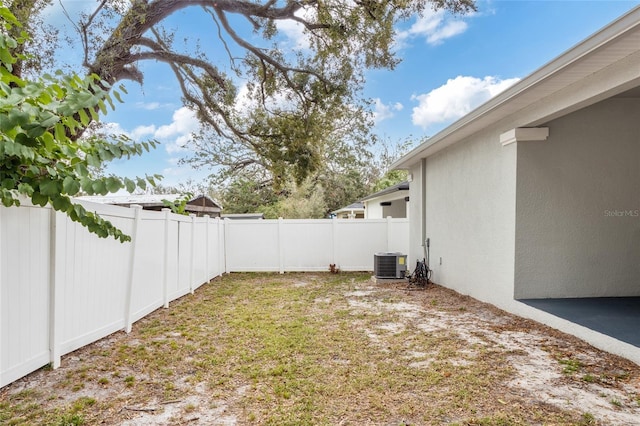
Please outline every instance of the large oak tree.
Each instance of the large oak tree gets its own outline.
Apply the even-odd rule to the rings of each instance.
[[[393,68],[400,60],[394,54],[394,31],[399,21],[411,18],[429,9],[445,9],[455,13],[467,13],[475,8],[473,0],[186,0],[102,0],[76,24],[83,50],[86,70],[112,85],[122,80],[145,81],[139,65],[145,61],[159,61],[168,64],[178,82],[184,103],[194,109],[209,131],[207,141],[217,146],[230,143],[244,147],[251,154],[233,163],[236,168],[259,160],[277,175],[293,166],[293,174],[299,181],[317,167],[323,155],[322,146],[328,135],[353,125],[354,116],[361,127],[370,124],[359,114],[364,106],[360,95],[366,68]],[[200,28],[202,51],[178,49],[172,39],[172,32],[162,26],[174,13],[188,8],[196,8],[209,19],[210,25]],[[46,0],[12,0],[9,5],[23,22],[34,22]],[[304,34],[305,42],[301,48],[294,49],[282,44],[281,23],[297,23]],[[206,55],[208,44],[222,45],[227,56],[211,58]],[[241,85],[248,104],[238,106],[238,90]],[[206,154],[212,148],[204,146],[202,152]]]
[[[370,123],[365,113],[367,106],[361,95],[366,70],[373,68],[394,68],[400,59],[394,54],[394,37],[397,24],[431,9],[444,9],[454,13],[465,13],[475,9],[474,0],[130,0],[98,0],[94,8],[75,22],[77,45],[82,49],[84,70],[75,70],[90,76],[105,92],[122,80],[144,83],[143,62],[156,61],[167,64],[179,85],[183,102],[195,111],[206,129],[199,140],[196,163],[217,162],[226,166],[228,171],[257,167],[277,181],[291,179],[300,182],[319,169],[329,152],[345,140],[356,146],[367,142]],[[41,11],[53,0],[1,0],[23,25],[7,27],[8,37],[18,40],[28,33],[31,38],[12,47],[11,56],[16,59],[10,72],[18,81],[30,73],[37,73],[55,47],[55,31],[43,29]],[[208,19],[209,24],[199,28],[201,48],[179,49],[174,41],[174,32],[163,27],[174,14],[187,8],[196,10]],[[65,135],[72,141],[80,138],[99,112],[98,104],[76,113],[77,128]],[[304,43],[297,49],[283,44],[282,23],[296,23],[304,36]],[[216,57],[210,57],[213,43],[221,47]]]

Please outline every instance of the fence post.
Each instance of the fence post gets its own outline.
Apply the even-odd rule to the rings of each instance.
[[[223,271],[222,259],[221,255],[224,248],[222,245],[222,233],[224,230],[222,229],[222,225],[220,222],[220,217],[216,217],[216,225],[218,229],[218,238],[216,241],[218,244],[218,269],[216,269],[216,276],[221,275],[222,275]]]
[[[211,281],[209,267],[210,245],[210,216],[205,214],[206,222],[206,234],[205,245],[206,243],[205,250],[206,254],[205,259],[205,278],[207,284]]]
[[[233,220],[227,219],[222,221],[223,223],[224,238],[223,242],[224,248],[224,272],[227,273],[233,272],[229,270],[228,259],[228,245],[230,228],[233,224]]]
[[[332,261],[331,263],[337,266],[339,266],[337,262],[337,241],[338,237],[337,230],[337,217],[333,217],[332,220],[332,225],[331,229],[332,237]]]
[[[279,272],[280,274],[284,274],[284,258],[283,253],[284,249],[283,244],[283,218],[279,216],[278,221],[278,250],[279,268]]]
[[[163,277],[163,303],[164,308],[169,308],[168,283],[169,254],[170,239],[169,237],[170,227],[170,216],[171,210],[168,208],[161,209],[164,213],[164,254]]]
[[[131,238],[131,254],[129,264],[129,271],[128,282],[125,297],[125,332],[130,333],[132,329],[131,309],[132,299],[132,293],[136,260],[137,246],[137,237],[139,225],[141,218],[142,205],[130,205],[134,210],[134,217],[133,228]]]
[[[57,267],[58,259],[57,253],[58,239],[58,221],[56,212],[52,207],[50,210],[50,227],[49,231],[50,235],[49,262],[49,332],[50,361],[52,368],[57,369],[61,363],[61,357],[58,332],[60,310],[58,305],[60,302],[58,275],[60,272]]]
[[[195,214],[188,214],[191,219],[191,238],[190,257],[191,255],[189,282],[190,293],[194,295],[194,283],[195,261],[195,218],[196,218]]]
[[[391,225],[391,216],[387,216],[386,219],[386,250],[387,252],[391,252],[390,244],[391,240],[391,230],[392,232]]]
[[[227,264],[227,226],[229,221],[220,218],[218,224],[220,231],[218,234],[218,238],[220,239],[220,256],[219,260],[221,264],[220,267],[220,275],[230,273]]]

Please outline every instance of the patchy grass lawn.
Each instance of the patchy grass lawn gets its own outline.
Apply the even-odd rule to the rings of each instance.
[[[406,291],[403,285],[374,285],[365,274],[234,274],[225,276],[136,323],[132,334],[117,333],[64,357],[61,368],[54,371],[43,369],[0,390],[0,423],[10,425],[44,424],[57,425],[196,425],[531,425],[636,425],[640,416],[640,393],[639,366],[595,349],[579,340],[436,286],[424,291]]]

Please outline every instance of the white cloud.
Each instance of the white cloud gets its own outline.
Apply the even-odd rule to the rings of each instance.
[[[88,134],[95,133],[106,135],[124,135],[128,137],[132,138],[131,134],[122,128],[119,123],[111,122],[104,122],[99,125],[98,129],[94,132],[88,132]]]
[[[142,125],[135,128],[131,133],[131,137],[135,140],[139,140],[147,136],[155,134],[156,128],[154,124],[146,126]]]
[[[424,38],[427,43],[433,45],[441,44],[445,40],[465,32],[469,25],[464,21],[449,14],[442,10],[434,11],[429,10],[425,12],[423,16],[419,17],[413,25],[408,30],[399,32],[397,36],[397,42],[399,46],[403,46],[407,40],[414,38]]]
[[[276,23],[277,29],[285,35],[288,40],[287,44],[298,50],[310,49],[310,44],[308,36],[304,32],[304,26],[300,23],[288,19],[286,20],[277,20]],[[304,7],[295,12],[295,15],[306,20],[313,21],[315,14],[315,9],[308,7]]]
[[[176,138],[175,140],[171,142],[166,144],[166,149],[167,153],[172,154],[187,150],[187,146],[191,139],[191,134],[186,134]]]
[[[459,76],[453,79],[448,80],[446,84],[433,90],[429,93],[412,96],[412,99],[418,100],[419,105],[413,108],[412,119],[413,124],[426,128],[433,124],[453,121],[461,117],[518,81],[518,78],[501,80],[497,77],[487,76],[482,79],[468,76]]]
[[[235,108],[241,115],[247,115],[254,110],[260,107],[259,95],[255,91],[250,91],[247,84],[243,83],[238,87],[238,91],[235,100]],[[283,91],[278,91],[270,97],[266,99],[266,106],[271,109],[290,110],[295,109],[295,105],[288,97],[289,92]]]
[[[175,111],[172,118],[172,123],[158,127],[153,136],[160,139],[165,139],[177,136],[187,135],[196,131],[199,127],[199,122],[194,112],[186,107],[182,107]]]
[[[375,123],[378,123],[386,119],[394,117],[394,111],[400,111],[403,109],[403,105],[401,103],[389,104],[385,104],[378,98],[374,98],[374,110],[373,114]]]
[[[160,108],[161,104],[158,102],[152,102],[148,103],[142,102],[136,102],[136,107],[147,110],[155,110]]]
[[[194,112],[185,107],[182,107],[173,113],[171,124],[162,125],[158,127],[154,124],[138,126],[130,132],[123,129],[119,123],[104,123],[101,128],[101,131],[108,134],[123,134],[134,140],[139,141],[143,139],[156,139],[161,141],[165,147],[166,151],[171,154],[185,150],[192,137],[193,133],[199,130],[200,124]]]
[[[446,22],[434,32],[428,35],[427,42],[432,45],[439,44],[444,40],[455,36],[462,33],[466,30],[468,26],[466,22],[462,21],[450,21]]]
[[[309,41],[307,37],[304,33],[304,28],[301,24],[294,21],[289,20],[285,20],[277,23],[278,30],[282,32],[286,37],[288,41],[294,48],[299,49],[308,49],[310,46]]]

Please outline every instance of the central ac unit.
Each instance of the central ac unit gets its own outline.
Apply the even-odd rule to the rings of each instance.
[[[406,267],[406,260],[407,256],[397,252],[390,253],[388,252],[374,254],[374,277],[383,279],[387,278],[396,279],[400,279],[405,278],[407,268]]]

